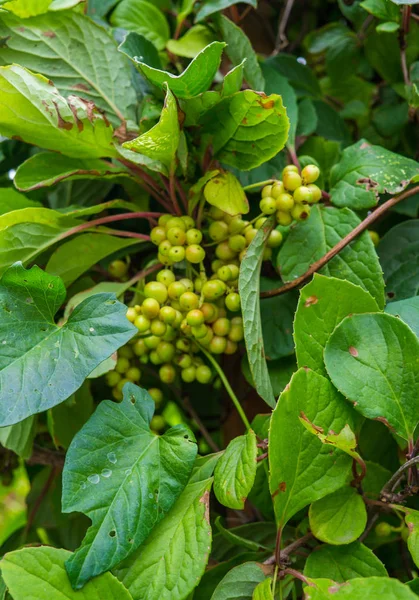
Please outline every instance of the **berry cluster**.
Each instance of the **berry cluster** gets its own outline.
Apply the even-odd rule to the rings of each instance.
[[[200,244],[203,238],[201,231],[195,227],[195,222],[190,216],[175,217],[169,214],[165,214],[159,218],[158,225],[151,230],[150,236],[151,240],[158,248],[158,260],[167,267],[185,260],[192,264],[199,264],[205,259],[205,251]]]
[[[321,189],[314,183],[318,178],[320,174],[319,168],[315,165],[310,164],[303,168],[300,175],[298,168],[293,165],[286,166],[282,173],[282,180],[270,185],[264,187],[262,191],[262,199],[260,203],[260,209],[264,214],[269,215],[275,214],[278,225],[287,226],[291,224],[293,220],[301,221],[307,219],[310,214],[310,205],[319,202],[322,196]]]

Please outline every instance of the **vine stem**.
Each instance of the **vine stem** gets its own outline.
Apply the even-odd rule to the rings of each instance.
[[[250,191],[254,189],[257,189],[264,186],[272,184],[278,181],[279,180],[273,179],[268,179],[263,181],[248,185],[243,187],[243,191]]]
[[[150,274],[158,270],[162,267],[162,263],[157,263],[139,272],[132,278],[127,282],[127,286],[130,287],[142,279],[146,277]]]
[[[101,225],[129,219],[144,218],[152,218],[161,216],[164,213],[150,212],[132,212],[128,213],[124,213],[117,215],[111,215],[106,217],[102,217],[94,220],[83,223],[72,228],[63,233],[58,240],[62,240],[73,235],[90,228]],[[137,234],[141,239],[150,240],[149,236],[144,234]]]
[[[177,200],[176,189],[176,178],[174,170],[172,169],[170,173],[169,181],[169,185],[170,197],[175,211],[178,216],[182,215],[182,212],[180,208],[179,204]]]
[[[283,294],[301,285],[315,273],[324,266],[359,235],[377,220],[388,210],[400,202],[418,193],[419,191],[419,185],[389,199],[385,202],[369,215],[355,228],[344,238],[332,248],[321,258],[310,266],[308,270],[299,277],[279,288],[263,292],[260,295],[261,298],[269,298]]]
[[[387,493],[392,492],[394,487],[397,483],[404,471],[414,465],[419,464],[419,456],[416,456],[405,462],[392,476],[382,489],[381,491],[381,495],[385,495]]]
[[[402,68],[404,82],[406,85],[410,85],[410,79],[407,65],[406,54],[407,43],[406,40],[406,35],[409,31],[410,19],[411,17],[412,7],[408,5],[403,6],[402,19],[402,24],[399,35],[400,53],[401,66]]]
[[[229,395],[247,430],[251,428],[250,424],[243,409],[230,384],[223,370],[219,364],[214,358],[202,345],[198,344],[201,350],[213,366],[223,383],[225,388]]]

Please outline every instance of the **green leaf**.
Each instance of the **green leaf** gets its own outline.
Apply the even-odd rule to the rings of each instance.
[[[306,366],[323,375],[327,375],[323,358],[323,354],[326,343],[337,325],[348,315],[369,312],[378,312],[378,307],[376,302],[369,293],[359,286],[353,284],[349,281],[332,277],[325,277],[316,273],[312,281],[301,290],[294,323],[294,335],[298,367]]]
[[[259,551],[263,546],[257,542],[250,539],[247,539],[241,536],[236,533],[234,533],[232,529],[227,529],[223,526],[221,522],[222,520],[221,516],[218,516],[215,521],[215,525],[219,533],[224,539],[227,542],[233,546],[239,546],[255,552]]]
[[[278,94],[282,97],[282,101],[287,113],[290,123],[289,134],[287,143],[295,147],[295,140],[297,125],[299,118],[299,114],[296,94],[294,90],[288,82],[286,78],[273,68],[263,64],[262,67],[262,71],[266,80],[265,91],[268,94]]]
[[[406,507],[396,505],[397,509],[403,512],[405,517],[405,522],[408,528],[408,532],[407,544],[409,551],[416,566],[419,566],[419,511]]]
[[[380,598],[387,600],[417,600],[417,596],[405,585],[395,579],[374,576],[366,578],[356,578],[341,584],[335,584],[331,579],[315,579],[311,580],[312,586],[304,587],[305,596],[306,600],[345,600],[376,599]]]
[[[1,386],[0,422],[2,426],[14,424],[33,414],[41,412],[62,402],[78,389],[92,370],[132,337],[136,330],[125,318],[126,307],[117,301],[109,294],[99,294],[86,300],[75,309],[67,322],[62,327],[55,324],[54,315],[63,303],[65,296],[65,287],[60,279],[47,274],[36,266],[26,271],[21,264],[16,264],[5,272],[0,281],[0,302],[3,314],[0,328],[1,332],[0,380]],[[77,359],[77,370],[72,367]],[[22,380],[22,371],[26,374]]]
[[[348,544],[354,541],[361,535],[365,528],[367,521],[367,511],[362,497],[354,487],[344,487],[331,494],[315,502],[310,506],[309,515],[310,528],[314,536],[321,541],[334,545]]]
[[[401,223],[390,229],[383,237],[380,242],[378,250],[386,284],[386,294],[388,301],[405,299],[415,296],[419,294],[419,270],[417,266],[419,262],[419,220],[410,220]]]
[[[116,568],[116,575],[132,595],[133,600],[183,600],[197,585],[205,569],[209,556],[211,544],[211,528],[209,522],[209,493],[212,479],[188,484],[168,514],[153,530],[147,539],[147,543]]]
[[[138,243],[138,239],[127,239],[115,237],[106,234],[92,233],[84,233],[59,246],[50,257],[45,269],[50,274],[59,276],[63,281],[65,286],[68,287],[85,272],[101,260],[123,249],[128,248]],[[75,255],[79,257],[77,261],[74,260]]]
[[[342,583],[350,579],[362,577],[384,577],[388,575],[384,565],[369,548],[359,542],[355,541],[350,544],[342,546],[335,546],[323,545],[314,552],[309,555],[304,568],[304,576],[311,578],[315,578],[330,577],[334,582]]]
[[[268,96],[249,90],[245,90],[223,100],[216,105],[205,114],[202,121],[207,139],[206,145],[211,145],[216,157],[224,163],[242,170],[250,170],[273,158],[284,146],[287,140],[289,125],[289,121],[281,97],[275,94]]]
[[[179,40],[172,39],[167,42],[167,50],[175,55],[190,58],[194,58],[208,45],[215,41],[215,37],[213,32],[209,28],[204,25],[196,25],[187,30],[187,31]],[[146,64],[150,63],[143,59]]]
[[[258,584],[254,590],[252,598],[254,600],[274,600],[272,589],[272,578],[268,578],[262,582]]]
[[[8,2],[2,2],[2,8],[9,11],[13,13],[19,17],[24,19],[30,17],[41,14],[48,11],[52,0],[12,0]]]
[[[115,166],[106,161],[98,159],[81,159],[71,158],[58,154],[46,152],[40,152],[35,154],[24,162],[18,167],[14,181],[17,188],[21,191],[30,191],[45,187],[49,187],[66,180],[73,180],[97,178],[114,180],[123,177],[131,177],[129,173],[122,167]]]
[[[0,20],[0,38],[7,38],[7,43],[0,48],[0,63],[6,65],[17,63],[36,73],[40,73],[52,81],[64,98],[74,94],[94,103],[98,108],[104,110],[112,125],[118,126],[123,119],[135,120],[136,95],[132,85],[129,64],[125,57],[118,52],[117,47],[109,32],[90,19],[73,11],[52,12],[26,20],[23,28],[21,20],[10,14],[2,14]],[[98,55],[100,59],[100,69],[97,64]],[[64,141],[62,149],[64,154],[66,144]],[[52,105],[53,114],[57,113]],[[78,158],[82,155],[73,154]]]
[[[135,152],[140,153],[164,165],[167,174],[172,167],[179,144],[180,136],[180,132],[177,103],[175,98],[168,87],[164,105],[159,122],[148,131],[133,140],[124,143],[122,147]]]
[[[24,195],[17,192],[12,188],[0,188],[0,216],[9,212],[25,208],[37,208],[43,206],[38,202],[27,199]]]
[[[379,19],[386,21],[398,21],[400,17],[400,10],[396,7],[394,2],[389,2],[385,0],[364,0],[360,5],[368,12]]]
[[[0,132],[9,137],[20,136],[24,141],[47,149],[60,151],[68,156],[79,158],[97,158],[105,156],[115,156],[116,152],[112,144],[113,130],[102,114],[80,98],[74,96],[66,100],[46,78],[16,65],[0,68]]]
[[[218,207],[231,216],[242,214],[247,214],[249,211],[249,205],[244,191],[238,179],[229,171],[221,171],[208,181],[204,188],[204,192],[205,200],[211,205]]]
[[[212,477],[215,467],[218,461],[224,452],[222,451],[210,454],[203,456],[198,456],[195,462],[192,474],[189,480],[189,484],[203,481]]]
[[[169,26],[165,16],[158,8],[151,3],[144,0],[121,0],[111,15],[110,21],[113,26],[136,32],[152,42],[158,50],[163,50],[170,36]]]
[[[241,263],[239,279],[239,288],[244,328],[244,335],[250,369],[257,392],[270,407],[274,409],[276,402],[270,380],[263,347],[263,339],[259,293],[260,289],[260,274],[264,249],[272,227],[270,218],[259,230],[257,234],[247,249],[245,256]]]
[[[311,98],[321,97],[321,91],[318,79],[312,69],[298,61],[296,57],[285,53],[281,53],[263,62],[280,72],[289,82],[295,90],[298,97],[307,96]]]
[[[386,306],[385,311],[386,312],[402,319],[412,330],[419,339],[419,296],[414,297],[396,302],[392,302]]]
[[[237,4],[240,0],[204,0],[196,14],[195,21],[197,22],[201,21],[205,19],[209,16],[215,13],[223,10],[233,5]],[[253,7],[253,8],[257,8],[257,0],[243,0],[243,4],[244,3]]]
[[[379,23],[381,24],[377,25],[376,30],[377,32],[390,33],[397,31],[400,27],[399,23],[392,21],[388,21],[390,22]]]
[[[192,98],[198,94],[208,90],[220,65],[221,57],[225,44],[221,42],[214,42],[210,44],[195,57],[184,71],[179,75],[175,75],[169,72],[153,68],[143,62],[135,61],[137,67],[143,75],[153,84],[163,90],[167,85],[173,93],[179,98],[186,99]]]
[[[331,171],[330,186],[331,201],[338,206],[346,206],[355,210],[369,208],[377,204],[379,195],[384,193],[397,194],[404,190],[415,176],[419,174],[419,163],[407,158],[389,151],[379,146],[370,145],[366,140],[361,140],[344,150],[341,160]]]
[[[93,398],[90,392],[89,384],[86,381],[80,388],[65,401],[51,409],[48,414],[48,427],[52,437],[56,446],[60,446],[67,450],[73,438],[89,418],[94,409],[94,405]]]
[[[327,140],[318,136],[311,136],[301,147],[299,150],[301,154],[308,155],[312,157],[318,164],[321,171],[321,175],[326,183],[327,190],[330,186],[328,184],[331,167],[339,161],[341,153],[340,150],[340,145],[338,142]]]
[[[191,473],[197,452],[197,448],[193,434],[183,425],[173,427],[160,437],[150,431],[150,422],[154,412],[154,402],[148,392],[128,382],[123,389],[123,400],[119,404],[109,401],[102,402],[92,416],[75,437],[67,453],[63,476],[63,512],[82,512],[91,518],[92,523],[81,546],[65,564],[73,586],[79,589],[91,578],[112,568],[124,559],[142,544],[159,521],[167,514],[184,488]]]
[[[11,450],[23,458],[26,459],[30,457],[32,453],[33,442],[36,434],[36,417],[30,416],[22,421],[10,426],[0,428],[0,444],[4,447]]]
[[[347,125],[342,117],[332,106],[321,100],[313,100],[313,104],[317,114],[317,123],[316,134],[328,140],[339,142],[340,145],[347,146],[351,140],[351,135]]]
[[[252,596],[255,589],[258,584],[265,580],[266,576],[264,572],[264,566],[255,562],[247,562],[232,569],[225,576],[217,586],[210,600],[242,600],[252,600]]]
[[[347,398],[353,402],[356,410],[368,418],[380,420],[404,439],[411,440],[416,426],[419,420],[419,373],[417,367],[419,360],[419,340],[407,325],[395,317],[387,314],[365,314],[350,316],[344,319],[331,336],[325,348],[324,356],[327,371],[334,384]]]
[[[309,219],[300,223],[291,230],[278,255],[278,264],[283,282],[288,282],[305,273],[312,263],[319,259],[348,234],[360,223],[359,219],[349,208],[339,209],[332,207],[321,207],[316,205],[312,207]],[[374,298],[381,309],[384,304],[384,284],[380,265],[372,242],[368,232],[364,232],[323,267],[319,272],[325,275],[347,280],[367,290]]]
[[[250,429],[246,434],[235,438],[230,442],[225,451],[217,463],[215,470],[214,481],[214,492],[219,502],[225,506],[235,509],[243,509],[245,501],[252,488],[256,474],[257,440],[254,432]]]
[[[264,350],[266,358],[268,362],[268,369],[270,368],[272,361],[288,356],[294,353],[294,342],[292,334],[293,326],[293,321],[298,297],[296,293],[291,292],[286,294],[263,299],[261,305],[261,314],[263,337]],[[262,276],[260,279],[260,287],[261,291],[267,291],[278,287],[278,280],[269,279]]]
[[[249,39],[242,30],[224,15],[220,14],[218,18],[217,22],[222,38],[227,44],[226,52],[233,65],[238,65],[242,63],[243,59],[247,59],[244,65],[244,77],[253,90],[260,91],[264,91],[265,85],[264,77],[256,55]]]
[[[157,50],[153,43],[149,41],[146,37],[135,32],[129,32],[122,42],[118,47],[119,52],[124,54],[135,64],[139,59],[148,65],[157,69],[161,68],[161,61]]]
[[[14,600],[27,600],[29,592],[33,600],[45,600],[46,597],[55,598],[61,597],[70,600],[96,600],[101,597],[110,600],[132,600],[130,594],[118,580],[110,573],[105,573],[86,585],[82,591],[74,591],[71,587],[65,570],[64,563],[72,554],[66,550],[44,546],[42,547],[30,547],[7,553],[0,564],[3,577],[12,595]]]
[[[359,454],[356,450],[357,446],[356,436],[348,424],[347,424],[337,433],[330,431],[326,434],[322,428],[317,426],[308,419],[304,413],[300,417],[300,421],[304,427],[314,435],[324,444],[330,445],[341,450],[359,462],[362,460]]]
[[[298,119],[297,130],[296,134],[299,136],[308,136],[315,132],[318,123],[317,114],[313,103],[309,98],[305,98],[298,104]]]
[[[350,407],[327,379],[310,370],[300,369],[292,378],[288,387],[282,394],[272,416],[269,439],[270,490],[273,499],[277,523],[282,528],[291,517],[304,507],[342,487],[346,481],[352,461],[350,457],[337,449],[331,450],[304,428],[299,419],[303,412],[311,422],[327,431],[339,431],[347,424],[354,430],[354,414]]]

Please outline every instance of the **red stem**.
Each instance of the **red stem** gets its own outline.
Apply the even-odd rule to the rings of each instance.
[[[162,264],[158,263],[157,263],[139,272],[131,279],[129,281],[130,286],[134,285],[136,283],[150,274],[158,270],[162,267]]]
[[[178,216],[182,215],[182,212],[178,203],[176,193],[175,185],[175,181],[176,177],[174,172],[170,172],[169,183],[169,187],[171,200],[173,204],[175,211]]]
[[[59,239],[61,240],[71,236],[82,231],[96,226],[123,220],[141,218],[158,217],[163,213],[145,212],[133,212],[131,213],[124,213],[117,215],[113,215],[96,219],[94,220],[83,223],[72,228],[62,234]],[[145,236],[144,234],[136,234],[143,239],[149,239],[149,236]],[[124,236],[124,232],[118,231],[118,235]],[[125,232],[128,233],[128,237],[132,237],[129,232]]]

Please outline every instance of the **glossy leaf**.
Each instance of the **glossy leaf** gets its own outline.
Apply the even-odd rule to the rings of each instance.
[[[26,271],[21,264],[17,264],[5,272],[0,281],[0,303],[3,315],[1,325],[0,381],[1,385],[0,406],[0,420],[1,426],[14,424],[33,414],[41,412],[62,402],[78,389],[92,370],[133,336],[136,330],[125,318],[126,308],[109,294],[99,294],[86,300],[75,309],[67,322],[60,326],[55,324],[54,315],[63,303],[65,296],[65,287],[59,278],[46,274],[36,266]],[[72,368],[76,359],[77,369]]]
[[[326,376],[326,370],[324,365],[323,354],[326,343],[337,325],[348,315],[369,312],[378,312],[378,307],[376,302],[366,290],[346,280],[315,274],[313,280],[301,290],[294,323],[294,334],[298,367],[306,366]]]
[[[396,302],[392,302],[386,306],[385,311],[386,312],[402,319],[412,330],[419,339],[419,296],[414,297]]]
[[[375,555],[370,548],[354,540],[351,544],[340,546],[323,545],[314,552],[311,553],[306,562],[304,570],[304,576],[311,578],[316,578],[329,577],[339,584],[351,579],[362,577],[374,577],[372,576],[384,577],[388,575],[384,565]]]
[[[265,580],[266,576],[264,570],[264,566],[255,562],[248,562],[234,568],[226,574],[216,588],[210,600],[229,600],[233,598],[236,600],[251,600],[254,590],[258,584]]]
[[[332,450],[305,429],[299,419],[302,413],[325,430],[339,431],[347,424],[354,430],[354,418],[353,411],[350,407],[327,379],[310,370],[300,369],[292,378],[288,387],[282,394],[272,416],[269,437],[270,490],[273,499],[277,523],[282,528],[292,516],[309,504],[337,490],[345,484],[352,461],[350,457],[337,449]],[[292,446],[293,452],[287,452]],[[287,460],[282,459],[287,455]]]
[[[198,10],[195,19],[196,22],[202,21],[209,16],[219,11],[221,11],[233,5],[238,3],[238,0],[206,0]],[[244,3],[249,5],[253,7],[253,8],[257,8],[257,0],[244,0],[243,4]]]
[[[16,210],[26,208],[38,208],[42,206],[41,204],[35,201],[29,199],[24,195],[19,193],[12,188],[0,188],[0,216],[6,213]]]
[[[214,476],[214,492],[219,502],[225,506],[236,509],[243,509],[245,501],[252,488],[256,474],[257,440],[254,432],[250,429],[246,434],[235,438],[230,442],[225,451],[217,463]]]
[[[272,578],[268,578],[262,582],[257,585],[253,593],[252,600],[274,600],[272,589]]]
[[[116,7],[111,16],[111,24],[115,27],[123,28],[129,31],[133,31],[143,36],[155,45],[158,50],[163,50],[170,36],[169,26],[163,13],[152,3],[142,0],[122,0]]]
[[[118,52],[116,44],[109,33],[97,23],[74,11],[52,12],[25,20],[24,27],[19,19],[13,15],[4,13],[0,19],[0,38],[7,38],[7,44],[0,46],[0,64],[17,63],[36,73],[40,73],[52,81],[64,98],[72,95],[81,96],[103,110],[113,125],[118,126],[123,119],[135,120],[136,95],[132,86],[128,60]],[[97,68],[96,58],[100,56],[100,68]],[[52,113],[57,114],[52,105]],[[75,154],[76,159],[83,156]],[[63,154],[66,146],[63,144]]]
[[[122,42],[118,47],[119,51],[126,55],[129,59],[135,63],[140,60],[144,62],[148,65],[157,69],[161,68],[161,61],[157,49],[152,42],[150,42],[146,37],[135,32],[129,32]]]
[[[172,73],[153,68],[140,61],[135,62],[142,74],[153,84],[163,90],[167,85],[177,98],[187,99],[205,91],[209,88],[220,65],[221,57],[225,44],[221,42],[214,42],[210,44],[195,57],[184,71],[179,75],[173,75]]]
[[[215,37],[212,31],[204,25],[198,24],[188,29],[184,35],[177,40],[172,39],[167,42],[167,49],[175,55],[190,58],[194,58],[208,45],[215,41]],[[143,60],[142,62],[149,64],[148,62]]]
[[[260,273],[265,245],[272,227],[269,220],[259,229],[257,234],[247,249],[245,257],[241,262],[239,280],[239,291],[240,295],[244,328],[244,335],[250,369],[257,392],[271,408],[275,407],[275,399],[269,375],[263,348],[263,339],[259,293],[260,285]]]
[[[0,132],[9,137],[19,135],[24,141],[47,149],[60,151],[68,156],[78,158],[97,158],[105,156],[114,156],[116,152],[112,144],[113,129],[101,114],[90,104],[75,96],[66,100],[48,80],[42,76],[16,65],[0,68]]]
[[[331,171],[330,188],[331,200],[337,206],[346,206],[355,210],[369,208],[377,204],[379,195],[384,193],[397,194],[404,190],[409,184],[413,177],[419,174],[419,163],[410,159],[391,152],[379,146],[370,145],[366,140],[361,140],[344,150],[341,160]]]
[[[362,598],[381,598],[391,600],[416,600],[417,597],[408,587],[397,580],[383,577],[370,577],[366,578],[356,578],[341,584],[337,584],[329,579],[318,579],[311,580],[313,585],[304,587],[305,597],[306,600],[359,600]]]
[[[75,591],[71,586],[63,563],[73,554],[65,550],[45,546],[24,548],[6,554],[1,562],[1,572],[14,600],[27,600],[29,592],[32,600],[44,600],[47,596],[51,598],[63,598],[70,600],[98,600],[105,598],[112,600],[131,600],[130,594],[118,580],[110,573],[104,574],[88,583],[82,591]]]
[[[205,198],[208,203],[221,209],[229,215],[247,214],[249,211],[249,205],[244,191],[238,179],[229,171],[222,171],[209,180],[204,189],[204,194]]]
[[[417,368],[419,357],[419,340],[407,325],[395,317],[385,314],[366,314],[347,317],[336,329],[327,343],[324,356],[327,371],[334,384],[347,398],[353,402],[356,409],[366,417],[380,420],[406,440],[412,439],[414,430],[419,420],[419,374]]]
[[[30,457],[32,453],[32,447],[36,432],[36,419],[34,416],[30,416],[20,422],[10,426],[0,428],[0,444],[4,447],[11,450],[23,458],[26,459]]]
[[[325,207],[313,206],[309,218],[305,221],[301,222],[290,232],[278,254],[278,265],[284,282],[288,282],[303,274],[313,262],[319,259],[357,226],[360,222],[359,218],[348,208],[338,209],[334,207]],[[384,285],[381,268],[372,242],[367,231],[342,250],[319,271],[321,274],[344,279],[365,289],[372,295],[381,309],[384,304]]]
[[[182,424],[172,428],[160,437],[150,431],[150,422],[154,412],[154,402],[147,392],[128,382],[123,389],[123,401],[119,404],[109,401],[102,402],[92,416],[75,437],[67,453],[63,476],[63,491],[62,506],[64,512],[83,512],[92,519],[92,523],[81,546],[65,564],[73,586],[79,589],[91,578],[114,567],[142,544],[156,525],[169,511],[184,488],[191,473],[197,452],[197,447],[192,433]]]
[[[209,522],[209,495],[211,479],[188,484],[166,517],[154,528],[145,545],[141,547],[116,569],[116,575],[132,595],[133,600],[182,600],[195,588],[205,569],[211,545],[211,528]]]

